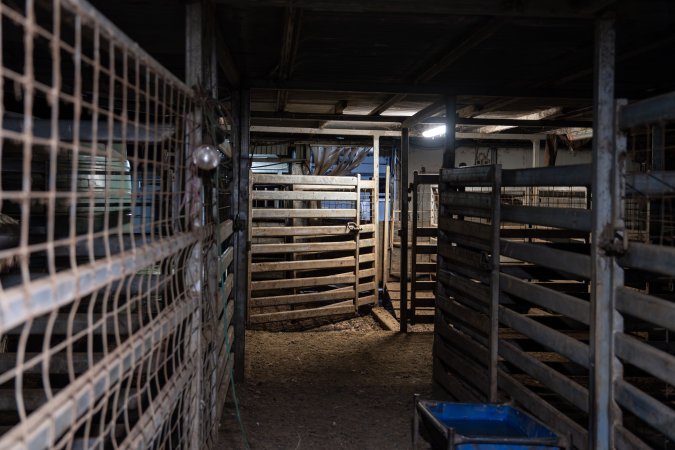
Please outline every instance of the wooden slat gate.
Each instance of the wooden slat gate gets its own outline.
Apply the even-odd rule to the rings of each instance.
[[[420,315],[420,308],[434,308],[435,304],[434,294],[436,271],[436,264],[438,224],[435,219],[438,212],[433,204],[433,186],[438,186],[439,178],[439,173],[428,174],[415,172],[413,180],[413,202],[411,251],[410,304],[409,320],[413,323],[427,319],[433,320],[433,315]]]
[[[373,200],[374,185],[372,181],[362,181],[359,176],[351,177],[251,174],[250,191],[250,231],[249,269],[251,277],[248,306],[248,321],[250,325],[273,322],[355,314],[360,306],[377,302],[376,239],[373,208],[378,205]]]

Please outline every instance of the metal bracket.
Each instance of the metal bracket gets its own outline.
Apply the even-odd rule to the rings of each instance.
[[[627,240],[623,231],[624,230],[606,230],[611,232],[609,233],[603,233],[600,239],[599,247],[609,256],[621,256],[625,254],[627,250]],[[611,235],[607,235],[611,233]]]
[[[362,229],[362,227],[358,225],[354,222],[348,222],[347,225],[346,224],[348,230],[352,233],[357,233],[361,231]]]
[[[240,218],[239,214],[237,214],[233,220],[233,231],[237,232],[240,231],[244,230],[246,227],[246,221]]]

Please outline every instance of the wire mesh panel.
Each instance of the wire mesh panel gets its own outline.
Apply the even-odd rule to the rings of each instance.
[[[203,203],[216,201],[206,191],[206,180],[190,160],[198,136],[196,108],[202,106],[189,89],[148,56],[85,2],[72,0],[35,1],[1,1],[0,6],[0,86],[2,127],[0,131],[0,333],[2,345],[0,356],[0,448],[196,448],[217,420],[212,392],[222,392],[229,345],[225,345],[230,282],[219,280],[215,273],[202,270],[209,259],[220,260],[221,274],[229,273],[227,252],[232,227],[220,222]],[[215,325],[204,328],[204,319]]]

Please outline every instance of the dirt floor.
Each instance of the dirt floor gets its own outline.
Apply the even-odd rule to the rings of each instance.
[[[256,331],[247,333],[246,350],[247,354],[246,381],[237,390],[244,424],[251,448],[289,450],[312,449],[409,449],[411,445],[412,394],[418,393],[427,398],[431,396],[431,355],[433,334],[420,333],[403,336],[393,332],[379,331],[375,323],[364,317],[336,327],[339,331],[315,331],[299,333],[275,333]],[[220,448],[246,449],[231,401],[227,406],[223,419]]]

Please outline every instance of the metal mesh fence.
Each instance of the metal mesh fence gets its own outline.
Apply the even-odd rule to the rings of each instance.
[[[211,216],[228,216],[226,204],[205,194],[205,182],[188,158],[199,134],[194,93],[147,55],[87,3],[75,0],[17,1],[0,1],[0,119],[0,339],[0,448],[183,448],[204,442],[218,416],[217,398],[231,364],[226,329],[231,314],[229,274],[231,225]],[[227,188],[217,184],[212,192],[221,196]],[[208,272],[202,270],[207,260],[216,262]],[[205,208],[205,199],[218,206]]]

